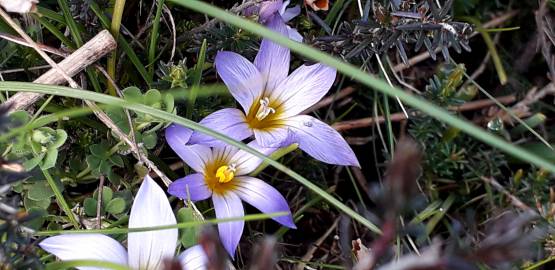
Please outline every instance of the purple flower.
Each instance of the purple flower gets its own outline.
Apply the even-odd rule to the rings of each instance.
[[[62,260],[100,260],[128,266],[132,269],[161,269],[163,258],[173,258],[177,247],[178,229],[163,230],[128,233],[128,251],[116,240],[102,234],[67,234],[50,237],[42,241],[39,246],[46,251],[55,255]],[[129,228],[149,227],[176,224],[176,220],[165,193],[150,177],[146,176],[137,194],[132,206],[129,221]],[[177,256],[184,269],[204,269],[207,258],[201,246],[193,246]],[[79,267],[79,269],[102,269],[91,267]]]
[[[288,76],[290,60],[290,50],[264,38],[253,64],[237,53],[223,51],[216,54],[215,65],[217,72],[229,89],[232,95],[242,107],[244,111],[229,108],[217,111],[204,118],[200,123],[205,126],[238,140],[242,140],[254,135],[258,143],[265,147],[280,147],[292,143],[299,143],[299,147],[311,156],[321,161],[332,164],[359,166],[358,160],[352,150],[338,132],[323,122],[313,117],[306,115],[298,115],[303,111],[316,103],[329,91],[336,77],[336,70],[323,64],[303,65]],[[220,146],[224,143],[201,133],[195,132],[191,138],[190,144],[205,144],[213,146]],[[281,20],[275,19],[269,22],[269,27],[286,36],[287,30]]]
[[[290,212],[288,204],[281,194],[275,189],[261,180],[247,175],[261,164],[262,160],[249,153],[230,146],[219,146],[212,148],[208,146],[197,144],[190,144],[190,140],[193,130],[174,124],[166,129],[166,138],[169,145],[189,167],[193,169],[196,173],[177,180],[169,186],[168,192],[177,197],[194,201],[204,200],[212,197],[216,216],[218,219],[244,216],[244,211],[241,200],[248,203],[264,213]],[[219,234],[223,245],[231,256],[234,254],[244,228],[244,221],[233,221],[218,224]],[[296,228],[291,215],[275,217],[274,220],[287,227]],[[277,148],[261,147],[254,141],[247,145],[267,155],[273,152]]]
[[[299,4],[291,8],[287,8],[290,2],[289,0],[284,2],[281,0],[269,0],[261,3],[259,10],[259,19],[262,24],[268,24],[273,18],[277,13],[281,18],[284,24],[288,22],[300,14],[301,10]],[[298,42],[302,42],[303,38],[297,30],[287,25],[286,24],[287,34],[289,38]]]

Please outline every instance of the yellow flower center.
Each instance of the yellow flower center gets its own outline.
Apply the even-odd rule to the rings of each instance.
[[[235,179],[236,173],[236,164],[230,162],[224,158],[218,158],[207,163],[204,172],[204,179],[206,184],[211,191],[217,194],[222,195],[236,188],[236,183]]]
[[[249,125],[250,128],[264,130],[268,131],[269,130],[277,127],[283,123],[280,119],[281,112],[280,105],[277,100],[273,100],[268,97],[262,97],[257,100],[259,101],[253,103],[247,114],[246,121]]]
[[[255,116],[259,121],[261,121],[267,117],[268,115],[272,113],[272,114],[276,112],[275,109],[269,106],[269,98],[267,97],[265,97],[259,101],[260,105],[257,112]]]
[[[219,167],[216,172],[216,178],[218,178],[218,182],[221,183],[227,183],[231,181],[234,178],[236,170],[234,164],[230,164],[229,166],[225,165]]]

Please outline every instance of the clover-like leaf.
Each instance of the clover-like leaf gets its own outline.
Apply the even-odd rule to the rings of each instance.
[[[25,196],[23,201],[26,209],[37,208],[46,209],[50,206],[51,202],[51,198],[47,199],[36,201],[29,198],[27,197],[29,196]]]
[[[114,198],[107,204],[105,208],[106,212],[110,213],[111,214],[119,214],[123,212],[125,210],[126,204],[125,200],[122,198]]]
[[[89,149],[93,155],[100,158],[104,158],[109,156],[109,148],[106,143],[103,143],[99,144],[95,144],[90,146]]]
[[[48,200],[55,195],[53,191],[49,185],[46,181],[38,181],[33,183],[28,187],[27,196],[30,199],[36,201]]]
[[[153,149],[156,145],[157,141],[157,137],[155,133],[153,132],[149,133],[147,133],[143,134],[142,139],[143,145],[148,149]]]
[[[83,207],[86,215],[89,216],[96,216],[97,206],[97,200],[93,198],[86,198],[83,202]]]
[[[129,88],[125,88],[122,92],[123,92],[124,99],[125,99],[131,102],[142,103],[143,103],[143,97],[142,93],[140,89],[136,87],[127,87]]]
[[[45,157],[43,158],[41,163],[40,165],[41,169],[46,170],[55,167],[58,156],[58,150],[55,148],[49,148],[46,153]]]

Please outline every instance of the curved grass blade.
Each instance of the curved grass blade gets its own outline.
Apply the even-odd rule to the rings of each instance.
[[[330,66],[335,68],[340,72],[356,80],[369,87],[377,90],[393,97],[397,96],[403,102],[447,124],[457,128],[475,138],[510,155],[555,173],[555,164],[548,161],[517,146],[513,145],[502,139],[476,126],[468,121],[455,116],[450,113],[446,110],[433,104],[421,98],[405,92],[398,88],[389,86],[388,84],[360,70],[356,67],[307,45],[296,42],[265,28],[259,24],[229,13],[215,6],[196,0],[170,0],[170,1],[185,7],[217,18],[224,22],[231,24],[287,47],[293,51],[303,56]]]
[[[318,195],[322,197],[331,204],[372,231],[378,233],[382,232],[377,226],[323,190],[318,186],[282,164],[266,156],[241,142],[236,141],[225,135],[214,131],[186,118],[180,117],[171,113],[156,109],[142,104],[132,103],[123,99],[99,93],[65,87],[19,82],[0,82],[0,91],[17,91],[43,93],[80,99],[90,100],[99,103],[117,106],[131,110],[151,115],[160,119],[176,123],[211,136],[228,144],[239,148],[265,161],[272,166],[288,175],[299,182]]]
[[[268,219],[281,216],[289,215],[289,212],[275,212],[277,213],[263,214],[258,214],[246,215],[242,217],[238,217],[221,219],[213,219],[193,221],[185,222],[172,225],[154,226],[148,227],[126,228],[91,229],[64,230],[39,231],[34,234],[38,236],[48,236],[62,234],[81,234],[98,233],[111,235],[118,234],[126,234],[132,232],[141,232],[161,230],[190,228],[208,224],[215,224],[233,221],[243,220],[244,221],[252,221]]]
[[[55,262],[47,264],[45,269],[48,270],[65,269],[69,269],[75,267],[92,267],[100,269],[124,270],[132,270],[126,266],[110,262],[105,261],[91,260],[69,260],[67,261],[63,261]]]

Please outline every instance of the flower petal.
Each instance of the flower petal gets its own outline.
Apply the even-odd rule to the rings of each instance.
[[[238,53],[222,51],[217,53],[214,64],[218,74],[229,89],[231,94],[241,105],[245,112],[249,112],[248,111],[255,99],[259,98],[263,91],[264,87],[263,77],[258,68]]]
[[[217,111],[209,115],[200,121],[199,123],[206,127],[218,132],[226,135],[236,140],[244,140],[252,135],[252,131],[246,122],[244,113],[237,109],[231,108],[225,108]],[[220,146],[222,147],[226,145],[225,143],[201,132],[194,132],[190,140],[190,144],[202,144],[210,146]]]
[[[302,43],[303,41],[303,36],[294,28],[290,28],[292,27],[287,26],[288,34],[289,38],[297,42]]]
[[[264,147],[283,147],[283,142],[288,138],[289,134],[289,128],[284,125],[278,127],[274,127],[269,130],[254,129],[253,131],[255,136],[255,138],[258,144]]]
[[[286,47],[277,44],[267,39],[263,39],[258,53],[254,61],[254,64],[258,69],[262,75],[264,86],[264,95],[269,95],[274,90],[277,85],[287,77],[289,71],[290,59],[290,50]],[[268,22],[266,26],[272,30],[284,36],[288,36],[288,32],[285,23],[278,14],[275,14]]]
[[[235,217],[244,217],[244,210],[240,199],[234,192],[227,192],[225,195],[213,194],[212,198],[217,219],[221,219]],[[241,237],[244,227],[244,221],[242,220],[229,222],[218,223],[218,228],[221,242],[229,254],[233,257]]]
[[[233,191],[244,201],[250,204],[262,212],[267,214],[279,212],[289,212],[289,215],[285,216],[274,217],[273,219],[283,225],[290,228],[296,228],[287,202],[283,196],[273,187],[261,180],[253,177],[244,176],[236,177],[237,183],[237,188]]]
[[[263,161],[263,160],[243,150],[239,150],[231,157],[230,162],[236,164],[236,170],[235,175],[245,175],[255,170]],[[256,141],[252,141],[247,145],[258,151],[265,155],[269,155],[278,149],[273,147],[263,147],[259,145]]]
[[[191,129],[175,124],[171,124],[165,131],[165,136],[167,141],[170,146],[185,163],[194,170],[198,172],[202,172],[206,163],[209,159],[211,154],[211,151],[209,147],[201,145],[190,145],[189,142],[193,132]]]
[[[97,260],[110,262],[120,264],[126,266],[128,261],[127,258],[127,253],[124,247],[115,240],[107,236],[100,234],[68,234],[64,235],[60,235],[47,238],[38,244],[39,246],[46,251],[54,255],[63,261],[72,260]],[[90,270],[103,268],[91,267],[78,267],[78,269]]]
[[[206,269],[206,264],[208,259],[203,249],[200,245],[194,245],[183,252],[178,256],[183,270],[202,270]]]
[[[360,167],[358,160],[351,148],[339,133],[327,124],[313,117],[306,115],[299,115],[285,120],[292,130],[295,137],[294,141],[298,142],[300,148],[314,158],[327,163],[339,165],[354,166]]]
[[[191,174],[177,180],[170,184],[168,188],[168,193],[172,195],[180,198],[185,200],[189,199],[194,202],[206,199],[212,195],[212,191],[208,187],[205,182],[204,175],[200,173]]]
[[[223,146],[225,147],[213,147],[212,150],[212,162],[217,162],[215,163],[221,162],[226,163],[230,163],[231,158],[239,149],[236,147],[228,145]]]
[[[272,94],[271,99],[279,100],[280,106],[276,109],[282,111],[281,117],[285,118],[296,115],[318,102],[330,89],[336,77],[336,70],[325,65],[318,64],[308,66],[304,65],[295,70],[289,77],[280,84]]]
[[[173,258],[177,244],[178,234],[178,229],[169,229],[167,230],[161,230],[141,232],[133,232],[128,234],[129,266],[134,269],[158,269],[162,267],[162,260],[166,257]],[[147,175],[144,179],[134,200],[131,210],[128,227],[133,228],[159,226],[166,225],[175,225],[176,221],[175,217],[166,195],[162,189]]]
[[[264,24],[268,22],[274,15],[278,13],[283,5],[283,1],[281,0],[273,0],[271,1],[264,1],[260,4],[259,15],[259,19],[260,23]]]
[[[286,8],[286,7],[289,3],[289,1],[286,1],[282,6],[281,11],[280,9],[280,14],[282,18],[285,22],[288,22],[301,13],[301,9],[299,5],[289,8]]]

